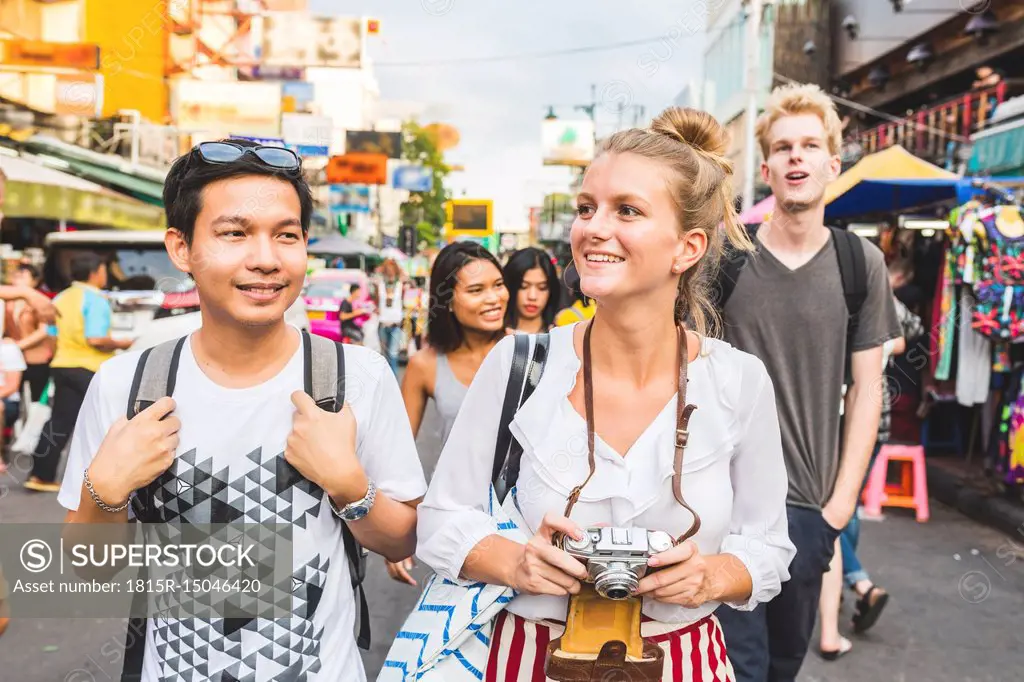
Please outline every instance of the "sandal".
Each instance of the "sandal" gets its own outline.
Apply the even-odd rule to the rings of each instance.
[[[861,634],[869,630],[877,621],[888,601],[889,595],[885,590],[873,585],[856,603],[856,611],[852,620],[855,633]],[[872,599],[872,595],[878,593],[877,598]]]
[[[840,637],[840,645],[838,650],[829,650],[819,649],[820,656],[826,661],[832,662],[837,660],[851,651],[853,647],[851,642],[844,637]]]

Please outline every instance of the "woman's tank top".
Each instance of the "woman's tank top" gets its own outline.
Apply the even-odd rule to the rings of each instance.
[[[441,441],[443,446],[447,439],[468,389],[455,376],[445,354],[438,354],[435,379],[434,398],[441,421]]]

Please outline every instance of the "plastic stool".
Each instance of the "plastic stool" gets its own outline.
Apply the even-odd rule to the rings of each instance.
[[[918,522],[926,522],[930,516],[927,486],[924,447],[919,445],[882,445],[870,473],[863,495],[864,513],[870,516],[879,516],[883,506],[911,508],[916,510],[916,518]],[[891,485],[887,483],[888,466],[890,462],[898,462],[901,467],[900,484]]]

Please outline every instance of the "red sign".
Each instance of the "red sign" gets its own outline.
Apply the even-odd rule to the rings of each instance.
[[[388,156],[383,154],[351,152],[343,155],[331,157],[326,168],[326,181],[331,184],[349,184],[382,185],[387,184],[387,164]]]

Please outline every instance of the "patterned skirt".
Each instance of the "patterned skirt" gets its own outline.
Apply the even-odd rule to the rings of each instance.
[[[733,670],[727,656],[723,632],[716,616],[710,615],[698,621],[678,628],[653,621],[642,622],[641,633],[647,641],[658,644],[665,652],[662,681],[667,682],[735,682]],[[549,641],[562,635],[565,626],[551,621],[532,621],[504,611],[497,618],[491,644],[485,682],[549,682],[544,673],[545,656]]]

